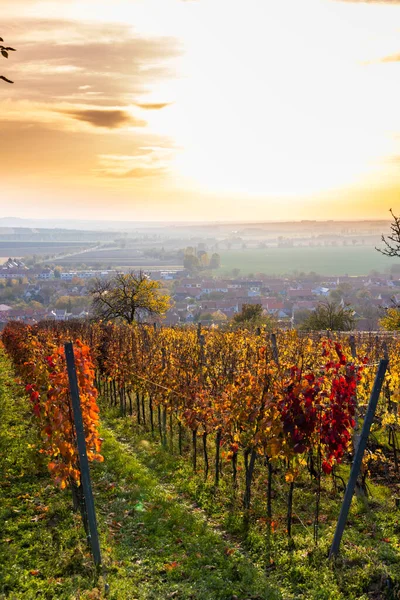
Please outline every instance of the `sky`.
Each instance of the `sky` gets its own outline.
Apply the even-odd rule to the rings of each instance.
[[[0,60],[0,74],[14,81],[12,85],[0,80],[0,216],[161,221],[343,219],[390,218],[389,209],[400,212],[400,0],[75,0],[0,0],[2,44],[17,49]]]

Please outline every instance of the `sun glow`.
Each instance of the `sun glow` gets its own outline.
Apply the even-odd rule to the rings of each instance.
[[[177,175],[207,191],[262,195],[285,194],[299,196],[363,182],[382,170],[382,161],[395,153],[398,145],[392,131],[400,126],[397,105],[400,89],[400,79],[392,75],[400,69],[395,64],[390,72],[384,65],[372,63],[395,48],[395,27],[392,40],[388,32],[389,13],[385,22],[376,19],[376,7],[364,13],[364,20],[350,7],[337,3],[313,0],[269,2],[213,2],[204,0],[196,6],[196,17],[193,28],[188,28],[184,37],[186,52],[184,65],[186,77],[176,90],[176,103],[149,119],[153,128],[172,137],[179,149],[174,165]],[[394,13],[400,18],[400,6]]]
[[[333,213],[337,197],[352,216],[351,197],[361,211],[363,190],[376,190],[376,200],[365,200],[368,216],[379,214],[379,189],[390,189],[391,198],[400,184],[399,164],[400,150],[400,3],[322,0],[115,0],[111,3],[105,0],[22,0],[32,39],[16,55],[21,61],[14,79],[28,78],[26,99],[19,93],[1,100],[3,121],[18,122],[23,136],[30,126],[41,127],[45,147],[34,154],[46,153],[58,182],[77,187],[84,181],[85,193],[97,202],[99,189],[104,207],[111,193],[124,211],[132,198],[151,212],[151,198],[155,206],[175,201],[180,216],[184,202],[186,213],[198,219],[213,203],[224,216],[228,197],[238,199],[237,217],[246,216],[249,205],[261,215],[269,201],[274,204],[274,219],[293,207],[303,217]],[[48,186],[48,163],[29,160],[25,169],[28,175]],[[3,162],[10,188],[20,186],[20,178],[13,184],[9,143]],[[48,53],[30,62],[30,49],[47,42]],[[4,16],[17,24],[18,10],[9,2]],[[49,151],[51,142],[60,150],[69,148],[67,157]],[[16,147],[14,172],[20,172],[19,152]],[[44,86],[42,95],[34,96],[37,81]],[[50,13],[55,27],[41,23]],[[10,129],[11,149],[16,133]],[[70,25],[63,38],[63,22]],[[117,44],[119,53],[108,55]],[[83,146],[86,160],[79,157]]]

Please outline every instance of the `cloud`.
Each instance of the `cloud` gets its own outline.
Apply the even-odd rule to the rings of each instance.
[[[143,146],[138,148],[136,153],[128,155],[116,154],[105,154],[99,155],[99,162],[100,168],[97,170],[98,174],[104,177],[119,178],[133,178],[140,179],[164,175],[168,172],[173,150],[169,148],[157,147]]]
[[[379,62],[383,63],[400,62],[400,53],[392,55],[390,55],[385,57],[381,59],[380,60]]]
[[[150,168],[146,168],[136,167],[121,175],[121,177],[126,178],[139,178],[158,177],[166,172],[166,169],[161,167]]]
[[[146,168],[145,176],[150,177],[149,169],[153,169],[153,174],[159,173],[168,168],[172,150],[161,144],[168,144],[163,137],[147,134],[145,128],[140,128],[132,135],[120,129],[113,130],[113,136],[107,128],[85,126],[84,128],[66,129],[55,127],[53,123],[43,124],[39,122],[19,121],[17,113],[13,119],[0,120],[0,176],[4,184],[6,178],[14,177],[17,182],[28,176],[40,177],[45,182],[50,176],[64,179],[70,183],[78,178],[83,177],[94,182],[100,177],[107,177],[116,181],[139,174],[134,168]],[[68,121],[64,115],[55,117]],[[103,155],[98,154],[100,148]]]
[[[377,4],[396,5],[400,5],[400,0],[335,0],[337,1],[346,3],[359,4]]]
[[[169,37],[147,37],[138,35],[130,26],[123,24],[107,24],[70,21],[27,18],[18,20],[18,29],[14,22],[6,20],[2,22],[2,31],[8,30],[7,40],[12,34],[12,43],[19,52],[13,53],[12,62],[8,65],[18,86],[18,98],[43,100],[48,103],[57,102],[61,99],[79,100],[86,96],[90,91],[102,95],[99,104],[118,105],[140,101],[140,97],[152,91],[152,85],[162,80],[177,77],[171,61],[182,53],[181,44],[176,39]]]
[[[137,119],[127,112],[122,110],[92,109],[78,109],[74,110],[69,110],[59,111],[77,120],[85,122],[96,127],[102,127],[112,129],[119,128],[124,126],[137,127],[143,127],[147,125],[146,121]]]
[[[172,103],[138,103],[135,105],[145,110],[159,110],[164,108],[170,105]]]

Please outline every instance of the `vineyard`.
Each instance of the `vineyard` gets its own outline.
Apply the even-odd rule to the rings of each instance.
[[[358,444],[380,359],[387,357],[389,362],[357,484],[356,496],[365,508],[373,502],[378,489],[394,518],[399,502],[399,464],[400,340],[394,337],[316,335],[304,337],[293,331],[270,335],[261,331],[222,332],[217,329],[181,329],[105,324],[44,323],[31,328],[14,322],[5,327],[1,340],[14,365],[19,383],[26,390],[41,442],[39,450],[56,485],[61,489],[72,488],[76,504],[82,503],[79,461],[75,438],[63,343],[73,340],[88,460],[103,463],[100,415],[123,443],[131,444],[145,460],[145,439],[160,458],[155,471],[200,503],[209,516],[219,517],[225,526],[272,578],[282,556],[293,556],[307,548],[331,569],[335,569],[327,558],[349,472]],[[374,532],[385,547],[386,563],[379,566],[379,584],[372,577],[375,595],[355,595],[343,588],[335,595],[288,595],[283,597],[355,597],[397,598],[400,588],[400,575],[393,566],[399,562],[397,534],[393,540]],[[354,536],[351,529],[344,536],[344,558]],[[162,472],[167,464],[171,474]]]

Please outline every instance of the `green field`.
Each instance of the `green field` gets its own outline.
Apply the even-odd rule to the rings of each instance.
[[[394,265],[400,266],[400,259],[389,258],[379,253],[371,246],[350,246],[326,247],[322,246],[313,248],[307,247],[283,248],[253,249],[221,251],[221,268],[218,274],[230,274],[234,268],[240,269],[240,274],[245,275],[251,273],[263,273],[269,275],[293,274],[293,272],[315,272],[322,275],[367,275],[373,270],[381,272],[389,272]]]

